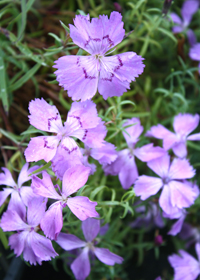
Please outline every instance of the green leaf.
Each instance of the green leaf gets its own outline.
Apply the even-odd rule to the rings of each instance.
[[[62,26],[67,32],[68,33],[70,33],[70,29],[60,20],[60,22]]]
[[[171,32],[163,28],[159,27],[156,29],[158,30],[162,33],[164,34],[170,38],[176,43],[174,44],[177,44],[177,40]]]
[[[5,234],[1,228],[0,229],[0,239],[5,249],[8,249],[9,245],[8,247],[8,240]]]
[[[0,97],[2,101],[5,112],[8,113],[9,107],[8,99],[8,95],[6,81],[6,72],[3,56],[3,52],[0,52]]]
[[[37,64],[32,68],[22,77],[15,83],[7,88],[9,89],[8,90],[12,92],[13,91],[19,88],[26,82],[30,79],[32,78],[32,77],[38,70],[41,66],[40,64]]]
[[[42,167],[36,170],[29,174],[29,176],[33,175],[37,173],[39,173],[47,169],[47,168],[51,166],[51,161],[50,161]]]

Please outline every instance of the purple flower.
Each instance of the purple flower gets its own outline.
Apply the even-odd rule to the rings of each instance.
[[[114,162],[109,165],[104,165],[104,170],[106,174],[118,175],[121,184],[124,189],[130,188],[131,186],[139,176],[137,168],[135,161],[135,156],[139,158],[140,160],[144,161],[148,161],[163,155],[166,152],[162,148],[158,147],[153,147],[153,144],[148,144],[140,148],[135,148],[135,144],[139,141],[139,137],[142,133],[143,129],[138,118],[134,118],[127,120],[124,124],[124,129],[123,134],[125,138],[126,142],[128,146],[128,149],[125,149],[118,152],[118,157]]]
[[[75,236],[71,234],[59,233],[58,237],[56,242],[65,250],[70,250],[78,248],[84,247],[82,251],[79,256],[75,259],[71,265],[71,268],[77,280],[84,280],[90,273],[90,268],[89,253],[91,253],[97,257],[100,261],[108,265],[113,265],[116,263],[120,264],[123,262],[123,258],[111,252],[105,248],[101,248],[95,247],[96,243],[95,239],[100,230],[100,221],[95,219],[89,218],[82,223],[82,228],[84,236],[85,236],[86,242],[81,240]]]
[[[84,149],[81,149],[83,156],[83,164],[91,168],[91,174],[93,174],[96,170],[96,165],[92,163],[91,165],[88,161],[89,156],[90,156],[98,161],[99,161],[99,163],[103,165],[107,164],[111,164],[117,157],[117,153],[115,150],[116,147],[112,144],[107,142],[105,142],[103,146],[99,148],[89,148],[86,144]]]
[[[82,196],[70,197],[70,195],[74,193],[79,189],[87,182],[88,176],[90,172],[90,168],[85,167],[82,165],[77,165],[77,166],[69,168],[65,173],[63,177],[62,191],[59,189],[60,194],[55,190],[55,187],[59,188],[57,185],[54,187],[51,180],[50,176],[47,172],[43,172],[43,180],[33,175],[32,185],[31,185],[35,193],[41,196],[57,200],[57,202],[53,203],[49,208],[45,214],[41,221],[41,227],[47,237],[51,239],[56,239],[62,228],[63,224],[62,209],[67,206],[68,206],[73,213],[82,221],[90,217],[97,217],[98,213],[96,212],[95,207],[98,203],[90,201],[87,197]]]
[[[175,25],[172,29],[173,32],[175,33],[179,33],[185,31],[189,25],[192,19],[193,14],[198,10],[199,4],[198,0],[188,0],[184,2],[184,3],[181,10],[182,19],[175,13],[171,13],[170,15]],[[196,42],[196,38],[194,32],[190,29],[188,29],[187,34],[189,42],[191,46],[195,44]]]
[[[63,127],[60,115],[56,107],[48,104],[44,99],[36,99],[30,102],[29,107],[30,114],[29,119],[30,123],[38,129],[45,131],[54,133],[54,136],[41,136],[32,138],[25,152],[26,161],[37,161],[43,159],[48,162],[56,156],[57,149],[59,144],[61,149],[60,154],[66,150],[66,161],[69,157],[69,163],[71,160],[71,153],[76,156],[83,157],[73,137],[75,137],[82,141],[90,147],[101,147],[103,144],[103,140],[106,134],[106,129],[101,120],[97,114],[96,105],[92,101],[78,102],[73,102]]]
[[[148,167],[154,171],[161,178],[157,178],[144,175],[140,176],[136,182],[134,189],[137,196],[141,196],[141,199],[144,200],[151,196],[156,194],[162,187],[163,189],[159,199],[159,203],[162,209],[168,214],[174,213],[177,207],[179,209],[190,207],[194,202],[197,197],[197,194],[193,188],[183,181],[180,181],[186,179],[191,178],[195,175],[195,171],[186,159],[181,159],[175,158],[170,165],[170,159],[169,155],[165,155],[165,156],[155,159],[147,163]]]
[[[151,127],[150,131],[146,132],[146,136],[150,137],[154,137],[163,140],[163,146],[166,151],[170,149],[172,149],[175,155],[181,158],[183,158],[187,156],[187,151],[186,144],[187,140],[194,141],[199,141],[200,139],[200,133],[189,135],[198,125],[199,121],[199,115],[197,114],[193,116],[193,115],[187,113],[183,114],[181,113],[176,116],[175,115],[173,126],[175,133],[173,133],[160,124],[156,126]]]
[[[53,248],[50,240],[36,232],[40,229],[39,225],[41,220],[44,215],[46,207],[46,200],[41,197],[39,198],[34,198],[29,201],[28,205],[27,216],[27,220],[23,219],[19,216],[18,211],[8,210],[3,214],[0,225],[3,231],[17,231],[17,233],[10,236],[9,239],[9,244],[14,251],[17,256],[21,255],[23,251],[24,260],[33,264],[39,263],[41,266],[41,262],[51,260],[51,256],[53,258],[58,255]],[[26,217],[26,211],[23,216]]]
[[[35,166],[28,169],[28,163],[26,163],[22,168],[19,174],[17,183],[14,181],[10,172],[7,168],[3,168],[1,169],[5,172],[4,173],[0,173],[0,185],[4,185],[12,187],[10,188],[4,188],[3,191],[0,191],[0,206],[4,203],[7,197],[11,194],[11,195],[10,201],[8,207],[9,210],[13,210],[17,209],[19,216],[20,215],[23,219],[23,213],[24,215],[26,209],[25,205],[27,206],[30,199],[31,199],[36,196],[33,192],[30,186],[21,186],[32,178],[28,175],[39,168],[39,166]],[[17,208],[16,207],[17,204]]]
[[[175,273],[174,278],[174,280],[183,280],[181,279],[188,280],[195,280],[200,273],[200,244],[198,243],[197,242],[195,246],[197,257],[198,257],[198,261],[193,257],[189,254],[183,250],[179,250],[179,255],[173,254],[174,255],[168,257],[168,259],[171,265],[174,269]]]
[[[106,99],[113,96],[121,96],[129,87],[130,82],[133,81],[143,72],[144,66],[142,62],[143,58],[135,53],[133,52],[129,52],[107,57],[107,52],[118,44],[123,40],[125,33],[123,26],[122,17],[120,13],[116,12],[111,12],[110,19],[105,15],[100,15],[99,18],[93,18],[90,23],[89,15],[85,16],[81,15],[77,15],[74,20],[74,26],[70,24],[70,35],[74,43],[89,53],[91,56],[84,56],[72,55],[64,56],[55,61],[56,65],[53,67],[58,69],[55,73],[60,86],[63,86],[65,90],[68,90],[68,95],[74,100],[79,100],[84,101],[93,97],[97,91]]]
[[[189,224],[185,222],[184,222],[180,233],[179,235],[181,239],[186,240],[187,240],[186,247],[187,248],[191,246],[193,244],[197,242],[200,243],[200,233],[199,228],[194,227]]]
[[[192,60],[199,61],[198,68],[199,68],[198,72],[199,70],[199,76],[200,74],[200,43],[197,43],[191,47],[190,50],[189,55]]]

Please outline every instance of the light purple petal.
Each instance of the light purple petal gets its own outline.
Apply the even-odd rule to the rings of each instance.
[[[187,137],[187,140],[194,141],[200,141],[200,133],[195,133],[197,134],[193,134]]]
[[[179,26],[178,24],[176,27],[176,25],[172,27],[173,34],[174,33],[180,33],[184,31],[184,27],[183,24]]]
[[[186,114],[181,114],[180,112],[174,119],[173,127],[174,127],[175,132],[179,135],[183,137],[185,137],[189,134],[198,126],[199,120],[199,115],[197,114],[193,116],[193,115],[185,113]]]
[[[28,205],[27,216],[27,220],[28,224],[34,226],[34,227],[39,225],[41,220],[43,217],[45,213],[46,207],[47,199],[46,199],[42,197],[37,197],[39,198],[33,198],[33,199],[29,201]]]
[[[200,61],[200,43],[195,44],[191,49],[190,47],[189,55],[191,59],[196,61]]]
[[[29,233],[28,231],[24,231],[22,232],[21,232],[14,234],[9,237],[9,244],[10,248],[14,250],[14,253],[17,255],[15,256],[20,256],[22,253],[24,249],[25,243],[26,245],[26,240],[27,236]]]
[[[82,230],[86,240],[89,242],[91,242],[95,237],[96,239],[96,237],[100,230],[100,220],[95,219],[91,218],[87,218],[86,220],[82,222]]]
[[[165,155],[166,153],[166,151],[160,147],[154,147],[152,143],[145,145],[140,148],[136,148],[134,151],[134,155],[142,161],[144,162],[148,162],[149,161],[160,157]]]
[[[169,215],[170,215],[176,211],[178,211],[178,208],[177,207],[173,207],[171,201],[171,187],[170,189],[168,185],[166,185],[164,186],[159,199],[159,204],[163,211],[167,213]]]
[[[183,159],[175,158],[172,162],[170,167],[169,170],[168,177],[171,179],[180,179],[178,180],[184,179],[188,179],[194,177],[195,173],[195,171],[191,165],[190,165],[188,160],[187,159]]]
[[[100,15],[99,18],[93,18],[91,23],[86,16],[79,15],[75,17],[74,22],[74,26],[70,25],[70,35],[75,44],[89,52],[90,54],[94,54],[103,53],[103,54],[112,47],[112,48],[116,45],[122,41],[125,34],[125,30],[123,29],[123,25],[122,18],[121,14],[117,12],[112,12],[110,15],[110,19],[104,15]]]
[[[82,165],[78,165],[68,169],[64,174],[63,179],[62,189],[62,193],[67,197],[72,194],[74,193],[83,186],[84,186],[88,179],[89,174],[91,169]]]
[[[121,164],[120,168],[119,177],[120,182],[123,188],[126,189],[130,188],[132,184],[134,184],[136,179],[138,178],[138,172],[134,157],[135,156],[129,155],[129,150],[123,150],[121,151],[120,152],[120,156],[117,160],[116,164]]]
[[[30,124],[37,128],[38,129],[45,131],[54,132],[59,132],[62,128],[62,123],[60,115],[56,107],[53,105],[48,104],[43,98],[41,99],[36,98],[36,99],[31,101],[29,104],[29,111],[31,115],[29,117]]]
[[[43,159],[47,162],[49,162],[54,156],[56,152],[59,141],[58,137],[56,136],[37,136],[39,137],[31,138],[31,139],[24,153],[25,157],[27,162],[38,161],[42,159]]]
[[[148,131],[145,135],[148,137],[152,137],[160,139],[164,140],[163,141],[163,146],[165,150],[169,150],[174,144],[176,141],[177,143],[177,136],[173,133],[160,124],[159,124],[156,126],[151,127],[150,131]]]
[[[1,221],[0,225],[4,232],[5,231],[13,231],[24,230],[28,228],[29,226],[25,223],[24,222],[18,214],[17,212],[11,210],[7,210],[3,215],[1,219]]]
[[[168,177],[168,174],[170,166],[170,156],[167,154],[163,156],[156,159],[152,160],[147,163],[148,167],[151,169],[158,175],[162,178],[164,178]]]
[[[78,147],[71,152],[66,151],[66,149],[63,149],[60,145],[57,150],[56,154],[52,160],[52,169],[58,179],[59,178],[61,181],[63,178],[63,176],[66,170],[77,165],[81,165],[83,160],[83,158],[81,154],[80,155],[80,150]]]
[[[29,234],[30,243],[33,251],[36,256],[42,260],[47,261],[52,259],[50,258],[54,258],[59,255],[55,252],[55,251],[50,240],[49,240],[45,237],[33,231]]]
[[[188,0],[184,2],[181,10],[181,14],[183,19],[184,26],[187,27],[190,23],[193,15],[198,9],[199,4],[198,1],[194,0]]]
[[[9,202],[8,206],[8,210],[11,210],[16,211],[23,221],[25,219],[26,213],[26,209],[25,204],[24,204],[18,191],[13,191],[11,194],[10,202]]]
[[[124,128],[127,133],[123,132],[123,136],[124,136],[127,143],[132,149],[134,145],[139,139],[139,137],[143,131],[143,126],[141,126],[140,121],[138,118],[131,118],[133,119],[128,119],[123,125]],[[126,126],[130,126],[128,125],[132,125],[132,126],[125,128]]]
[[[110,164],[112,162],[116,160],[117,156],[117,152],[115,151],[116,147],[112,144],[107,142],[104,142],[104,145],[100,148],[95,148],[91,149],[90,154],[94,159],[98,160],[100,164],[104,164],[106,163]]]
[[[172,181],[168,183],[168,187],[170,188],[171,199],[171,203],[173,207],[177,207],[181,209],[186,207],[190,207],[194,202],[196,198],[196,195],[192,188],[185,184],[177,181]]]
[[[17,185],[16,184],[12,177],[12,175],[8,169],[7,168],[3,168],[1,169],[5,172],[4,173],[0,173],[0,185],[4,185],[13,187]]]
[[[45,171],[43,171],[42,176],[43,174],[43,178],[41,179],[34,175],[32,177],[32,182],[31,186],[35,194],[40,195],[40,196],[55,199],[60,200],[61,198],[61,196],[57,193],[53,184],[51,180],[51,178],[49,174]]]
[[[75,249],[80,248],[86,246],[86,242],[81,240],[77,237],[74,235],[70,234],[60,233],[57,238],[56,242],[65,250],[66,250],[66,251]]]
[[[31,238],[30,234],[28,234],[26,239],[26,243],[24,248],[23,255],[24,260],[28,262],[32,265],[32,264],[36,265],[38,262],[41,266],[42,262],[42,259],[36,256],[32,248],[31,239]]]
[[[85,248],[84,248],[80,255],[76,258],[70,266],[76,279],[77,280],[85,280],[86,278],[90,273],[90,269],[89,252],[89,248],[87,247]]]
[[[188,280],[195,280],[199,274],[200,272],[199,266],[199,262],[186,252],[182,250],[179,250],[179,255],[177,255],[173,254],[173,255],[168,257],[168,259],[171,265],[174,269],[175,273],[174,278],[174,280],[183,280],[181,279]]]
[[[170,235],[176,236],[181,230],[182,228],[183,223],[185,219],[185,215],[183,215],[179,218],[181,219],[178,219],[176,223],[175,222],[168,233]]]
[[[195,249],[198,257],[199,262],[200,260],[200,243],[196,243],[195,245]]]
[[[108,249],[104,248],[99,248],[95,247],[94,252],[97,258],[102,262],[108,265],[112,265],[111,266],[115,264],[116,263],[121,264],[123,262],[123,258],[109,251]]]
[[[185,158],[187,156],[187,152],[186,141],[182,141],[173,145],[172,149],[175,155],[180,158]]]
[[[135,193],[137,196],[141,196],[141,199],[144,200],[151,196],[152,195],[154,195],[159,191],[163,184],[162,180],[160,178],[152,177],[144,175],[143,175],[139,177],[136,182],[134,188]]]
[[[182,21],[180,17],[175,13],[170,13],[170,17],[172,18],[173,22],[179,25],[182,25]]]
[[[75,56],[70,55],[64,56],[55,61],[56,65],[53,67],[59,69],[55,73],[60,86],[64,87],[65,90],[68,90],[68,95],[74,100],[79,100],[84,101],[92,98],[95,94],[97,90],[98,80],[98,74],[97,65],[98,61],[95,57],[91,56]]]
[[[27,187],[23,186],[20,190],[20,195],[23,202],[27,207],[29,202],[30,201],[35,198],[38,197],[36,198],[41,197],[39,196],[34,193],[32,188],[31,187]]]
[[[6,199],[13,191],[13,189],[9,188],[4,188],[3,191],[0,191],[0,207],[1,207],[3,203],[4,203]]]
[[[67,117],[67,120],[64,125],[68,125],[66,124],[68,123],[72,124],[76,119],[79,123],[79,127],[83,129],[87,129],[96,127],[99,123],[101,120],[102,119],[98,117],[98,113],[96,108],[96,104],[90,100],[86,100],[88,101],[80,102],[73,102],[71,106],[70,110]]]
[[[70,209],[74,214],[76,216],[82,221],[83,221],[89,217],[97,217],[100,215],[96,212],[95,207],[98,204],[95,202],[90,201],[87,197],[81,196],[75,196],[77,197],[69,198],[68,197],[67,204]]]
[[[103,147],[104,143],[105,143],[104,139],[107,133],[106,127],[103,122],[100,122],[95,128],[89,129],[85,131],[85,135],[82,137],[81,141],[83,141],[85,145],[86,145],[91,148],[99,148]]]
[[[41,228],[46,236],[51,239],[55,239],[56,240],[58,235],[60,232],[63,226],[63,221],[62,210],[63,208],[60,202],[55,202],[57,203],[53,203],[47,211],[42,219],[40,224]]]
[[[191,47],[193,47],[197,42],[196,36],[193,30],[192,29],[188,29],[187,34],[188,40]]]
[[[27,162],[22,168],[19,174],[18,181],[18,186],[21,187],[24,182],[31,180],[31,176],[30,178],[29,174],[40,167],[36,166],[36,168],[32,170],[33,171],[28,170],[29,165]]]

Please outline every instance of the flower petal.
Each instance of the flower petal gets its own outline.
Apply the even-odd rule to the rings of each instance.
[[[140,121],[138,118],[131,118],[133,119],[128,119],[123,125],[124,128],[126,132],[123,131],[123,135],[129,147],[133,148],[134,144],[138,142],[139,138],[139,137],[143,131],[143,126],[141,126]],[[130,126],[129,128],[125,126]]]
[[[110,164],[112,162],[116,160],[117,156],[116,148],[113,144],[106,142],[104,142],[104,145],[102,147],[98,148],[92,148],[90,154],[94,159],[98,160],[100,164],[104,164],[106,163]]]
[[[186,114],[179,113],[174,119],[174,121],[173,126],[176,133],[182,137],[186,137],[189,134],[198,126],[199,120],[199,115],[197,114],[193,116],[193,115],[185,113]]]
[[[42,260],[47,261],[52,259],[50,258],[54,258],[59,255],[55,252],[55,251],[50,240],[49,240],[45,237],[33,231],[31,233],[30,231],[29,237],[32,249],[35,255]]]
[[[18,186],[21,187],[23,183],[28,181],[31,180],[31,177],[28,175],[39,168],[39,166],[35,165],[37,166],[32,167],[29,169],[28,170],[29,165],[27,162],[22,168],[19,174],[18,181]]]
[[[47,211],[42,219],[40,224],[41,228],[46,236],[51,239],[55,239],[56,240],[58,235],[60,232],[63,226],[63,221],[62,210],[63,208],[60,202],[55,202],[57,203],[53,203]]]
[[[190,47],[189,55],[191,59],[196,61],[200,61],[200,43],[196,43],[191,49]]]
[[[132,184],[134,184],[139,175],[138,174],[138,170],[135,161],[134,156],[129,155],[124,153],[122,156],[122,152],[124,152],[127,150],[122,150],[120,154],[119,152],[120,156],[119,159],[117,159],[119,165],[121,162],[121,166],[119,174],[119,179],[121,184],[124,189],[126,189],[130,188]],[[128,150],[127,151],[128,153]]]
[[[100,220],[95,219],[91,218],[87,218],[86,220],[82,222],[82,230],[85,237],[86,241],[90,242],[93,241],[94,237],[95,239],[100,230]]]
[[[103,147],[104,143],[105,143],[104,139],[107,133],[106,126],[105,127],[104,122],[100,122],[95,128],[90,128],[92,129],[85,130],[85,134],[82,138],[81,140],[89,147],[92,148],[98,148]]]
[[[28,234],[26,239],[26,243],[24,248],[23,255],[24,260],[28,262],[32,265],[36,265],[38,262],[41,266],[42,262],[41,258],[37,257],[34,252],[32,248],[31,239],[31,238],[30,234]]]
[[[47,199],[46,199],[42,197],[37,197],[39,198],[33,198],[33,199],[29,201],[28,205],[27,216],[27,220],[28,224],[34,226],[34,227],[39,225],[41,220],[45,213],[46,207]]]
[[[102,262],[108,265],[114,265],[116,263],[121,264],[123,262],[123,258],[109,251],[108,249],[104,248],[99,248],[95,247],[94,252],[97,258]]]
[[[35,194],[40,195],[40,196],[54,199],[59,200],[61,199],[61,196],[57,193],[53,184],[51,180],[51,178],[49,174],[45,171],[42,172],[43,178],[41,179],[36,176],[34,174],[32,178],[32,182],[31,186]]]
[[[2,169],[4,172],[5,173],[0,173],[0,185],[4,185],[13,187],[17,185],[16,184],[12,177],[12,175],[8,169],[3,167]]]
[[[98,78],[99,73],[97,69],[97,64],[98,62],[96,58],[92,56],[75,56],[69,55],[71,56],[64,56],[55,61],[56,65],[53,67],[59,69],[55,73],[60,86],[64,87],[65,90],[68,90],[68,95],[74,100],[79,100],[84,101],[92,98],[95,94],[97,90]]]
[[[65,172],[63,177],[62,192],[66,197],[74,193],[83,186],[84,186],[88,179],[89,174],[91,169],[82,165],[77,165],[75,166],[70,168]]]
[[[187,137],[187,140],[194,141],[200,141],[200,133],[195,133],[197,134],[193,134]]]
[[[86,242],[81,240],[77,237],[74,235],[70,234],[60,233],[57,238],[56,242],[65,250],[66,250],[66,251],[75,249],[80,248],[86,246]]]
[[[5,188],[1,191],[0,192],[0,207],[1,207],[3,203],[4,203],[6,199],[13,191],[13,189],[9,188]]]
[[[158,175],[162,178],[166,178],[168,175],[169,170],[170,166],[170,156],[167,154],[163,156],[156,159],[152,160],[147,163],[148,167],[151,169]]]
[[[182,23],[182,20],[181,19],[177,14],[172,12],[171,14],[170,12],[170,17],[172,18],[173,22],[179,25],[183,24]]]
[[[187,151],[186,142],[184,141],[180,141],[180,142],[173,145],[172,149],[175,155],[180,158],[185,158],[187,155]]]
[[[187,27],[190,23],[193,15],[198,9],[199,5],[198,1],[194,0],[188,0],[184,2],[181,10],[181,14],[183,19],[184,26]]]
[[[185,215],[182,215],[173,225],[168,233],[170,235],[176,236],[181,230],[182,228],[183,223],[185,219]]]
[[[172,162],[170,167],[168,175],[170,179],[180,179],[178,180],[184,179],[188,179],[194,177],[195,173],[195,171],[191,165],[190,165],[188,160],[187,159],[183,159],[175,158]]]
[[[144,175],[143,175],[139,177],[136,182],[134,188],[135,193],[137,196],[141,196],[141,199],[144,200],[151,196],[152,195],[154,195],[159,191],[163,184],[161,179],[160,178],[152,177]]]
[[[188,40],[191,47],[192,47],[197,43],[197,39],[195,34],[193,30],[192,29],[188,29],[187,34]]]
[[[97,217],[100,215],[96,212],[95,207],[98,204],[95,202],[90,201],[87,197],[81,196],[75,196],[77,197],[69,198],[68,197],[67,204],[68,206],[75,216],[76,216],[82,221],[83,221],[89,217]]]
[[[88,247],[87,247],[83,249],[81,253],[73,262],[70,267],[71,267],[73,273],[76,279],[77,280],[85,280],[86,278],[90,273],[90,266],[89,255],[89,251]]]
[[[53,105],[48,104],[43,98],[41,99],[36,98],[36,99],[31,101],[29,104],[29,111],[31,115],[29,117],[30,124],[37,128],[38,129],[45,131],[54,132],[59,132],[62,128],[62,123],[60,115],[56,107]]]
[[[8,206],[8,210],[11,210],[16,211],[23,221],[25,219],[26,215],[26,209],[25,204],[24,204],[18,191],[14,190],[11,194],[10,202],[9,202]]]
[[[49,162],[54,156],[56,152],[59,141],[59,138],[56,136],[37,136],[39,137],[32,138],[27,147],[24,154],[27,162],[38,161],[42,159],[43,159],[47,162]]]
[[[61,180],[63,179],[63,176],[67,169],[68,169],[77,165],[81,165],[82,163],[83,158],[79,148],[75,149],[71,152],[69,152],[65,149],[63,149],[60,145],[57,150],[56,154],[52,160],[51,159],[52,165],[52,169],[56,176]]]
[[[151,143],[146,145],[145,145],[140,148],[136,148],[134,151],[134,155],[142,161],[147,162],[154,159],[158,158],[166,154],[166,151],[160,147],[153,147],[153,144]]]
[[[21,255],[24,249],[24,248],[26,241],[27,235],[30,233],[27,231],[23,231],[18,233],[17,233],[10,236],[9,239],[9,244],[10,248],[14,250],[14,254],[15,253],[17,257]]]
[[[13,231],[24,230],[28,228],[29,226],[25,223],[24,222],[21,218],[16,211],[11,210],[7,210],[3,215],[1,219],[0,225],[4,232],[5,231]]]

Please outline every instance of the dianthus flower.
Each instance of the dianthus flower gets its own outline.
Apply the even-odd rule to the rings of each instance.
[[[74,100],[79,100],[84,101],[93,97],[97,91],[97,89],[104,99],[114,96],[121,96],[129,87],[130,82],[133,81],[143,72],[144,66],[142,62],[143,58],[135,53],[133,52],[127,52],[125,53],[107,57],[107,52],[118,44],[123,40],[125,33],[123,26],[122,17],[120,13],[116,12],[111,12],[110,19],[105,15],[100,15],[99,18],[93,18],[90,23],[89,15],[85,16],[81,15],[77,15],[74,20],[74,26],[70,24],[70,36],[75,44],[92,55],[88,56],[69,55],[64,56],[55,61],[56,65],[53,67],[58,69],[55,73],[60,86],[64,87],[65,90],[68,90],[68,95]]]
[[[53,159],[57,152],[58,145],[61,149],[61,154],[63,149],[67,152],[66,154],[71,162],[71,154],[82,156],[78,146],[73,137],[75,137],[82,141],[90,147],[101,147],[103,144],[103,140],[106,134],[106,129],[101,120],[97,114],[96,105],[92,101],[78,102],[73,102],[63,127],[60,115],[56,107],[48,104],[44,99],[35,99],[29,103],[29,110],[31,114],[29,118],[30,123],[38,129],[45,131],[54,133],[56,135],[50,136],[40,136],[32,138],[25,152],[26,161],[37,161],[43,159],[47,162]]]
[[[195,246],[197,257],[198,257],[198,261],[193,257],[189,254],[183,250],[179,250],[179,255],[173,254],[174,255],[168,257],[168,259],[171,265],[174,269],[175,273],[174,278],[174,280],[183,280],[181,279],[188,280],[195,280],[200,273],[200,244],[198,243],[197,242]]]
[[[98,213],[96,212],[95,207],[98,203],[90,201],[87,197],[83,196],[70,197],[70,195],[74,193],[79,189],[87,182],[88,176],[90,172],[90,168],[86,167],[82,165],[77,165],[77,166],[69,168],[65,173],[63,177],[62,192],[57,184],[54,188],[54,186],[51,180],[50,176],[47,172],[43,172],[43,179],[38,178],[37,176],[33,176],[32,183],[31,187],[32,187],[34,192],[39,195],[44,197],[53,199],[58,200],[52,204],[46,212],[44,216],[41,221],[41,227],[44,232],[46,236],[52,239],[56,239],[62,228],[63,222],[62,209],[68,206],[73,213],[82,221],[90,217],[97,217]],[[56,191],[55,187],[59,189],[60,194]]]
[[[187,30],[187,34],[189,42],[191,46],[195,44],[196,42],[196,37],[193,31],[190,29],[186,30],[189,25],[192,19],[193,14],[198,10],[199,4],[198,0],[188,0],[184,2],[182,7],[181,12],[182,19],[175,13],[171,13],[170,15],[175,25],[174,27],[173,25],[172,31],[175,33],[179,33],[184,31]]]
[[[5,185],[10,187],[12,188],[4,188],[3,191],[0,191],[0,207],[11,193],[11,197],[9,202],[8,207],[9,210],[13,210],[17,209],[18,213],[22,218],[24,213],[26,209],[25,205],[27,206],[29,200],[36,196],[33,192],[30,186],[21,186],[27,181],[31,180],[30,174],[34,171],[39,168],[39,166],[35,166],[28,169],[28,163],[26,163],[22,168],[19,174],[17,183],[14,181],[10,172],[7,168],[3,168],[1,169],[5,172],[4,173],[0,173],[0,185]],[[17,208],[16,207],[17,204]]]
[[[127,120],[123,125],[124,129],[123,134],[127,144],[129,148],[119,151],[118,152],[118,156],[116,160],[112,163],[104,166],[104,170],[106,174],[118,175],[121,184],[124,189],[128,189],[135,181],[139,177],[137,166],[135,162],[135,157],[139,158],[142,161],[148,161],[163,155],[166,152],[162,148],[158,147],[153,147],[153,144],[148,144],[140,148],[135,148],[136,143],[139,141],[139,137],[142,133],[143,129],[138,118],[133,118]]]
[[[81,240],[75,236],[71,234],[59,233],[58,237],[56,242],[65,250],[71,250],[84,247],[82,251],[79,256],[75,259],[71,265],[71,268],[77,280],[85,280],[90,273],[90,268],[89,253],[96,256],[100,261],[108,265],[113,265],[116,263],[120,264],[123,262],[123,258],[111,252],[105,248],[99,248],[95,245],[99,242],[95,240],[100,230],[100,221],[95,219],[89,218],[82,223],[82,230],[86,240],[86,242]]]
[[[183,180],[191,178],[195,175],[195,171],[186,159],[175,158],[170,165],[170,158],[168,154],[159,158],[152,160],[147,163],[148,167],[154,171],[160,178],[143,175],[139,177],[135,184],[134,190],[136,195],[141,197],[142,200],[145,200],[152,195],[155,195],[162,187],[163,189],[159,199],[159,203],[162,209],[168,214],[174,213],[177,207],[179,209],[189,207],[193,204],[198,195],[196,191],[188,184],[181,180]]]
[[[191,59],[199,62],[198,67],[199,68],[198,71],[200,76],[200,43],[196,43],[196,44],[191,47],[193,48],[190,48],[189,55]]]
[[[26,216],[26,212],[22,215],[27,218],[22,219],[18,214],[17,205],[15,210],[8,210],[3,214],[0,225],[3,231],[17,231],[17,233],[10,236],[9,239],[9,244],[12,250],[14,248],[14,253],[18,256],[23,253],[23,259],[31,264],[37,265],[35,264],[38,263],[41,265],[42,261],[47,261],[57,256],[57,254],[54,249],[50,240],[36,232],[41,229],[39,225],[41,220],[44,215],[46,207],[46,200],[41,197],[39,198],[34,198],[28,202],[27,217]]]
[[[192,134],[194,135],[188,135],[198,126],[199,120],[199,115],[197,114],[193,116],[193,115],[187,113],[183,114],[181,113],[174,117],[173,127],[175,132],[175,133],[172,132],[165,128],[163,125],[159,124],[156,126],[151,127],[150,132],[149,130],[146,134],[147,137],[153,137],[164,140],[163,141],[163,147],[166,151],[170,149],[172,149],[175,155],[181,158],[183,158],[187,156],[187,151],[186,144],[187,140],[194,141],[199,141],[200,139],[200,133]]]

